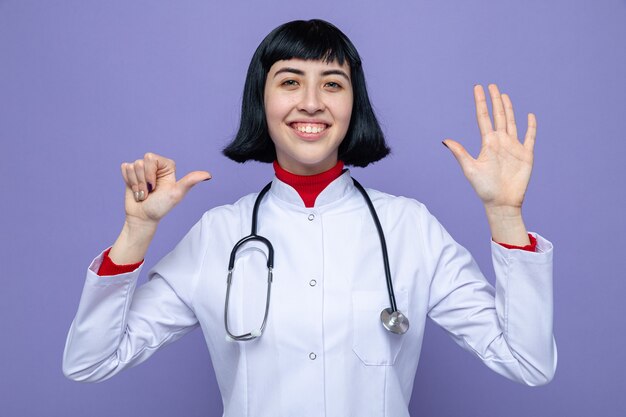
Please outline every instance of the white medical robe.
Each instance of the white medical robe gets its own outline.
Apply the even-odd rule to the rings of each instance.
[[[275,251],[274,274],[267,326],[261,338],[247,342],[230,342],[225,339],[224,310],[228,261],[233,244],[250,232],[252,207],[257,194],[247,195],[234,204],[210,209],[171,252],[150,271],[148,283],[135,288],[141,268],[123,275],[97,276],[102,254],[90,265],[78,310],[67,337],[63,367],[66,376],[79,381],[100,381],[147,359],[160,348],[200,325],[205,338],[222,396],[225,417],[264,416],[270,417],[371,416],[407,417],[427,316],[447,330],[455,341],[501,375],[532,386],[550,382],[555,370],[557,354],[552,331],[552,244],[538,235],[537,253],[506,249],[495,243],[491,243],[496,279],[495,290],[485,279],[469,253],[455,242],[420,202],[368,189],[386,236],[397,306],[410,320],[410,330],[402,336],[385,331],[379,319],[381,310],[389,305],[379,238],[365,202],[346,171],[319,195],[313,208],[305,208],[296,190],[275,178],[259,209],[259,233],[271,241]],[[264,249],[253,243],[238,253],[230,298],[229,326],[238,335],[259,328],[265,309],[267,268]]]

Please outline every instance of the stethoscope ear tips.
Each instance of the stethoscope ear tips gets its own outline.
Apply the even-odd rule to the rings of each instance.
[[[399,311],[394,311],[390,308],[385,308],[387,309],[382,310],[380,315],[381,321],[384,327],[389,331],[395,334],[401,335],[406,333],[409,328],[409,321],[403,313]]]

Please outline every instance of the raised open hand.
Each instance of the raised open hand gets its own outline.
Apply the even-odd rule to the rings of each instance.
[[[520,209],[529,182],[533,164],[533,151],[536,133],[536,119],[533,113],[528,113],[528,127],[523,143],[519,142],[513,108],[510,98],[505,94],[501,94],[495,84],[490,84],[489,88],[495,125],[495,131],[492,125],[483,88],[480,84],[474,87],[477,120],[482,139],[482,146],[478,156],[475,160],[461,144],[451,139],[442,141],[451,151],[461,166],[464,174],[469,181],[487,209]]]

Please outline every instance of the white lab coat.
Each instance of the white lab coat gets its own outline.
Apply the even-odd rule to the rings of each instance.
[[[259,209],[259,234],[269,238],[275,249],[274,280],[267,326],[262,337],[250,342],[228,342],[223,322],[228,257],[235,243],[250,232],[251,214],[256,194],[248,195],[234,204],[210,209],[168,256],[164,257],[149,273],[149,282],[135,289],[140,270],[121,275],[100,277],[96,274],[102,259],[100,254],[89,267],[78,311],[68,334],[63,365],[66,376],[79,381],[100,381],[143,361],[162,347],[198,326],[202,328],[222,396],[225,417],[409,416],[408,409],[427,316],[447,330],[455,341],[500,374],[531,386],[551,381],[557,360],[552,330],[552,245],[538,235],[538,253],[506,249],[492,242],[493,263],[498,281],[495,290],[484,278],[469,253],[455,242],[420,202],[368,189],[385,232],[398,307],[410,319],[410,330],[400,337],[383,329],[378,315],[389,304],[379,239],[370,212],[346,171],[319,195],[314,208],[305,208],[296,190],[276,178]],[[256,245],[248,245],[238,257],[231,295],[229,318],[231,330],[238,335],[259,327],[264,314],[267,272],[264,254]]]

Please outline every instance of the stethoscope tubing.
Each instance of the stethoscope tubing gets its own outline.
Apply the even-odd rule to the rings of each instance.
[[[227,335],[227,339],[241,341],[253,340],[262,334],[267,322],[273,276],[274,249],[270,241],[266,238],[257,234],[258,212],[262,200],[271,187],[271,181],[259,193],[254,204],[252,216],[251,233],[237,242],[231,252],[229,260],[226,295],[224,313],[224,322]],[[239,335],[235,335],[230,332],[228,324],[228,309],[230,294],[230,290],[236,255],[239,248],[250,241],[259,241],[266,245],[268,250],[267,261],[268,275],[266,305],[263,322],[259,330]],[[384,309],[381,313],[381,320],[386,329],[397,334],[404,334],[408,329],[408,319],[397,308],[390,270],[387,247],[382,227],[371,199],[361,184],[357,180],[352,179],[355,186],[364,198],[376,227],[379,237],[382,252],[384,269],[390,304],[390,308]]]
[[[252,218],[251,233],[237,242],[233,248],[229,259],[228,270],[232,271],[234,268],[236,254],[238,249],[246,243],[250,241],[261,241],[268,247],[267,267],[273,269],[274,253],[273,247],[269,240],[263,236],[257,235],[258,211],[261,201],[270,188],[272,183],[270,181],[257,196],[253,209]]]
[[[382,227],[372,202],[369,196],[361,184],[357,180],[353,178],[354,184],[363,196],[366,202],[377,229],[380,240],[382,252],[384,268],[391,309],[395,312],[397,309],[391,276],[387,247]]]
[[[224,312],[224,323],[227,334],[232,340],[243,341],[251,340],[257,338],[264,331],[267,321],[269,310],[271,291],[271,286],[273,278],[274,249],[270,241],[266,238],[257,234],[257,225],[258,211],[261,201],[270,188],[272,183],[270,181],[262,190],[257,197],[253,209],[251,233],[237,242],[233,248],[229,259],[227,283]],[[268,267],[266,306],[263,321],[257,333],[250,332],[240,335],[235,335],[230,332],[228,324],[228,309],[231,285],[237,251],[242,246],[251,241],[259,241],[266,245],[268,250],[267,259],[267,269]]]

